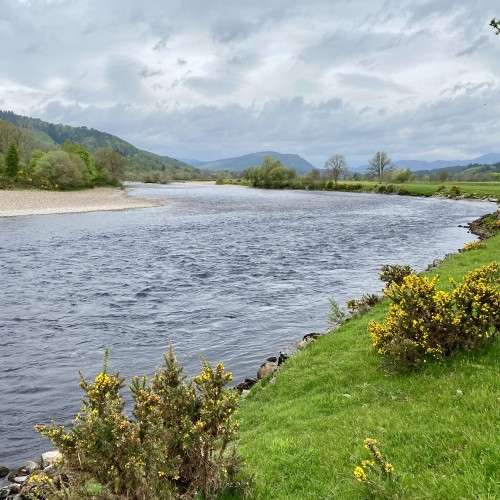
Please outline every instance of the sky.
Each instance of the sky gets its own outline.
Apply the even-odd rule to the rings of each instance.
[[[392,159],[445,160],[474,158],[488,152],[500,152],[500,38],[488,24],[493,17],[500,18],[500,6],[489,0],[306,0],[105,0],[0,0],[0,108],[56,123],[93,128],[117,135],[142,149],[180,159],[212,160],[268,150],[298,154],[320,168],[332,154],[344,154],[350,167],[366,164],[376,151],[385,151]]]

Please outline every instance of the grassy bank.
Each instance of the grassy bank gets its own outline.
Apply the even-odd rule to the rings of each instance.
[[[462,197],[476,199],[492,198],[500,199],[500,182],[423,182],[393,183],[384,183],[365,181],[341,181],[335,186],[332,181],[326,182],[318,182],[309,181],[303,178],[298,178],[293,185],[287,186],[282,186],[279,188],[353,192],[366,192],[386,194],[394,194],[410,196],[423,196]],[[218,184],[250,185],[248,181],[237,179],[227,180],[217,181]]]
[[[371,319],[382,321],[387,314],[388,302],[384,300],[367,314],[349,321],[333,334],[322,337],[284,365],[272,384],[264,382],[256,386],[242,403],[239,413],[241,424],[241,452],[247,459],[247,470],[255,476],[253,498],[342,498],[349,499],[373,497],[388,498],[500,498],[500,434],[497,429],[500,418],[500,344],[498,340],[480,353],[459,353],[443,364],[432,364],[417,372],[406,374],[390,374],[380,367],[381,357],[371,349],[366,326]],[[448,277],[458,280],[468,271],[495,260],[500,262],[500,234],[485,241],[486,248],[449,256],[440,268],[432,272],[441,276],[440,287],[449,289]],[[376,438],[382,452],[394,466],[398,480],[392,483],[380,478],[368,486],[356,482],[352,471],[361,460],[371,458],[362,444],[367,437]]]

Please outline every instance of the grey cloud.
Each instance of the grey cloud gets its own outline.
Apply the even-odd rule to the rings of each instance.
[[[456,53],[456,57],[461,57],[474,54],[475,53],[480,49],[487,45],[489,42],[488,36],[483,35],[473,41],[471,45],[467,48],[463,50]]]
[[[386,92],[390,90],[403,94],[412,94],[416,93],[412,89],[396,84],[388,79],[359,73],[351,73],[349,74],[338,74],[337,78],[339,85],[348,86],[346,87],[370,90],[376,92]]]
[[[460,7],[455,0],[425,0],[427,1],[413,3],[408,9],[411,13],[409,20],[410,23],[415,23],[428,22],[430,17],[443,16],[447,19],[454,16],[456,12]]]
[[[170,36],[168,35],[163,35],[156,43],[153,48],[153,50],[158,51],[160,51],[166,48],[166,45],[168,40]]]
[[[145,68],[140,71],[139,72],[139,76],[142,78],[148,78],[156,76],[162,76],[166,73],[162,70],[156,70]]]
[[[214,40],[219,43],[228,43],[245,39],[247,37],[257,28],[256,23],[254,23],[240,19],[231,19],[223,18],[212,25],[212,35]]]
[[[237,84],[230,80],[223,77],[216,78],[214,77],[193,77],[189,77],[183,80],[183,85],[196,91],[203,95],[207,96],[224,95],[230,93],[237,89]]]
[[[464,157],[497,149],[495,133],[500,124],[497,66],[500,43],[488,26],[492,0],[458,3],[454,0],[351,2],[270,0],[263,2],[152,0],[146,5],[136,0],[94,0],[58,2],[2,0],[0,43],[10,49],[3,54],[0,82],[0,104],[19,112],[71,125],[85,125],[119,135],[142,148],[172,156],[210,159],[268,149],[297,152],[320,166],[331,153],[338,152],[354,157],[371,156],[375,150],[384,149],[394,157],[437,155],[441,151]]]

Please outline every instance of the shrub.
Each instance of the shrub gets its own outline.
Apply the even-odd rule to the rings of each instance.
[[[366,295],[364,294],[359,301],[354,299],[350,300],[346,303],[347,308],[351,311],[351,315],[360,315],[365,313],[381,300],[379,296],[374,294],[370,294]]]
[[[488,342],[496,336],[500,327],[500,266],[495,261],[467,274],[460,285],[452,281],[453,289],[451,293],[436,290],[437,276],[431,280],[427,277],[421,277],[414,273],[404,277],[402,283],[393,282],[383,292],[392,301],[386,323],[370,322],[368,327],[372,340],[372,348],[377,349],[378,353],[386,357],[390,363],[400,368],[409,368],[418,366],[430,359],[440,360],[460,349],[476,349]]]
[[[466,243],[464,246],[462,251],[467,252],[465,251],[470,251],[479,249],[487,247],[486,246],[486,244],[482,242],[478,241],[476,241],[474,242]]]
[[[84,162],[79,156],[70,154],[64,151],[50,151],[38,160],[33,171],[34,176],[39,179],[43,188],[43,183],[47,182],[50,186],[59,187],[63,189],[86,186],[91,184],[91,178],[87,168]]]
[[[82,408],[68,431],[62,426],[36,426],[37,430],[59,448],[63,455],[63,467],[70,477],[91,478],[106,487],[110,494],[131,499],[169,498],[181,495],[190,498],[198,494],[210,497],[221,488],[235,485],[240,463],[235,448],[227,449],[236,436],[238,423],[234,418],[237,402],[237,393],[223,388],[231,381],[231,373],[225,373],[222,363],[213,367],[204,360],[202,372],[187,384],[171,348],[164,357],[165,366],[157,370],[152,379],[133,377],[130,387],[134,403],[132,420],[124,413],[124,401],[121,394],[124,384],[118,373],[109,376],[106,369],[108,355],[106,351],[103,371],[90,383],[81,375],[80,385],[85,394]]]
[[[334,299],[330,297],[329,299],[330,306],[330,310],[327,316],[329,324],[329,331],[335,330],[345,319],[345,313]]]
[[[387,285],[387,286],[393,283],[400,284],[402,283],[404,278],[409,275],[416,272],[408,265],[402,266],[396,264],[391,265],[385,265],[381,268],[381,272],[379,276],[380,280],[384,281]]]
[[[441,185],[437,188],[436,192],[440,193],[446,191],[446,189],[447,189],[445,185]]]

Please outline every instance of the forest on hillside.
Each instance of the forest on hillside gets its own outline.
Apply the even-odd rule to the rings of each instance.
[[[59,188],[79,187],[110,183],[115,184],[125,180],[148,182],[169,182],[173,180],[190,180],[203,178],[209,175],[185,163],[166,156],[161,156],[141,150],[116,136],[87,127],[74,127],[66,125],[49,123],[39,119],[18,115],[12,112],[0,110],[0,174],[3,187],[28,183],[41,188],[41,174],[47,173],[34,168],[42,154],[51,153],[42,163],[50,160],[53,175],[44,178],[51,180],[43,185],[53,187],[57,184]],[[69,180],[63,179],[62,183],[54,180],[62,171],[71,171]],[[56,150],[77,156],[69,157],[59,153],[54,156]],[[83,169],[78,158],[84,162],[87,170]]]

